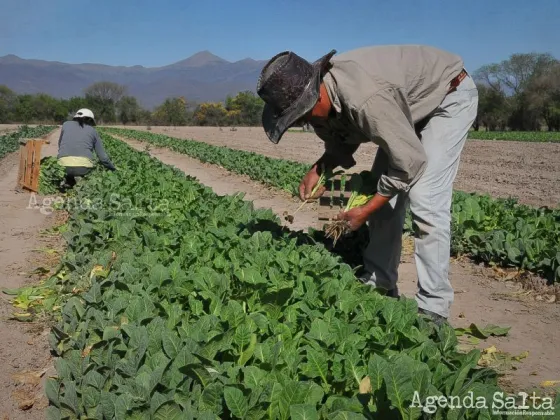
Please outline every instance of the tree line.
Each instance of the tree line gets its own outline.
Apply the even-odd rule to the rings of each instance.
[[[46,94],[18,94],[0,84],[0,123],[53,123],[60,124],[71,117],[79,108],[87,107],[94,111],[99,124],[165,125],[250,126],[260,126],[263,100],[251,91],[240,92],[235,96],[229,96],[222,102],[193,103],[182,97],[169,97],[152,111],[140,106],[136,98],[128,94],[126,86],[102,80],[84,89],[84,95],[65,99],[55,98]],[[547,53],[512,54],[507,60],[482,66],[472,74],[479,91],[479,107],[477,119],[472,127],[476,130],[503,131],[507,130],[524,131],[536,131],[541,130],[560,131],[560,61]]]
[[[472,74],[479,91],[479,103],[478,116],[474,126],[475,131],[484,126],[489,131],[504,131],[508,129],[516,131],[538,131],[544,128],[550,131],[560,131],[560,61],[549,54],[535,53],[527,54],[512,54],[510,58],[499,63],[494,63],[483,66]]]
[[[167,125],[251,126],[255,126],[260,124],[264,101],[251,91],[243,91],[234,96],[228,96],[224,102],[206,102],[198,104],[188,101],[183,97],[168,98],[152,111],[142,108],[136,98],[127,94],[126,86],[102,80],[89,86],[84,91],[84,95],[63,99],[55,98],[47,94],[17,94],[4,85],[0,85],[0,123],[51,123],[60,124],[72,117],[79,108],[88,108],[93,111],[98,124]]]

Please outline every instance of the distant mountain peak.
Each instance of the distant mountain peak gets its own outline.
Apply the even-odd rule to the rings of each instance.
[[[176,67],[202,67],[207,65],[218,64],[222,64],[229,63],[228,61],[223,59],[220,57],[213,54],[209,50],[205,50],[196,53],[186,59],[182,60],[171,65],[171,66]]]
[[[229,95],[233,95],[246,90],[253,90],[263,63],[248,58],[233,63],[204,50],[174,64],[157,67],[103,65],[90,63],[73,64],[60,62],[21,58],[12,54],[0,58],[0,83],[7,86],[18,94],[29,93],[45,93],[58,98],[68,98],[82,95],[85,88],[97,81],[109,81],[127,86],[131,95],[135,96],[143,107],[152,108],[162,103],[166,98],[174,96],[185,96],[190,102],[222,101]]]
[[[249,57],[242,59],[235,62],[236,63],[246,63],[250,64],[257,63],[257,60],[255,60]]]
[[[7,54],[9,55],[1,56],[0,58],[0,62],[7,63],[11,62],[15,62],[22,61],[22,59],[16,55],[12,54]]]

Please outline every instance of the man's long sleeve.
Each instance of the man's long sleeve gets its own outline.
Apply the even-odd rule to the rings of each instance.
[[[401,191],[408,191],[417,181],[425,170],[427,159],[422,143],[416,134],[409,109],[405,99],[401,92],[393,89],[384,89],[374,94],[361,106],[353,111],[356,122],[366,138],[378,144],[384,150],[388,157],[388,168],[387,173],[382,175],[378,182],[377,191],[381,196],[392,197]]]

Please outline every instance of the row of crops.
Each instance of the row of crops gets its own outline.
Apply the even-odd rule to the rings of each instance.
[[[40,125],[36,127],[30,127],[25,125],[22,126],[16,131],[0,136],[0,159],[4,158],[8,154],[16,151],[20,148],[19,141],[23,138],[36,138],[41,137],[49,133],[57,127],[53,126],[44,126]]]
[[[560,143],[560,132],[556,131],[477,131],[471,130],[468,135],[468,138],[472,140],[501,140],[508,141],[531,142],[543,142]],[[288,131],[298,133],[303,133],[302,129],[292,128]]]
[[[457,255],[467,255],[478,261],[508,267],[515,267],[536,273],[547,279],[550,283],[560,281],[560,209],[536,208],[522,205],[513,199],[499,199],[484,195],[455,191],[453,195],[452,208],[452,254]],[[308,165],[297,162],[272,158],[250,152],[215,146],[200,142],[175,138],[164,135],[125,129],[105,128],[106,132],[168,148],[211,164],[217,164],[232,172],[245,175],[266,185],[287,191],[295,195],[302,177],[308,169]],[[412,232],[413,227],[409,213],[405,225],[405,231]]]
[[[279,219],[269,210],[257,210],[238,196],[220,197],[194,179],[103,133],[104,144],[119,170],[115,173],[97,169],[67,196],[69,216],[64,235],[69,244],[57,273],[46,282],[57,293],[49,305],[62,307],[61,318],[50,336],[58,378],[49,378],[45,387],[50,402],[47,418],[138,419],[417,419],[429,414],[412,400],[447,395],[491,398],[499,391],[495,371],[477,366],[481,351],[459,352],[455,332],[449,325],[438,329],[418,316],[414,299],[392,299],[379,295],[357,281],[350,267],[302,233],[295,234],[279,229]],[[500,419],[506,417],[492,414],[490,405],[452,410],[435,406],[431,419]]]
[[[512,131],[470,131],[468,137],[469,139],[486,140],[499,140],[514,141],[537,142],[560,142],[560,132],[546,131],[534,131],[530,132]]]

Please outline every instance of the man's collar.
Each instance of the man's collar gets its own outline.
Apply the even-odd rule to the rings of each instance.
[[[342,110],[339,98],[336,92],[336,83],[333,78],[331,73],[327,72],[323,78],[324,83],[331,103],[338,116]]]

